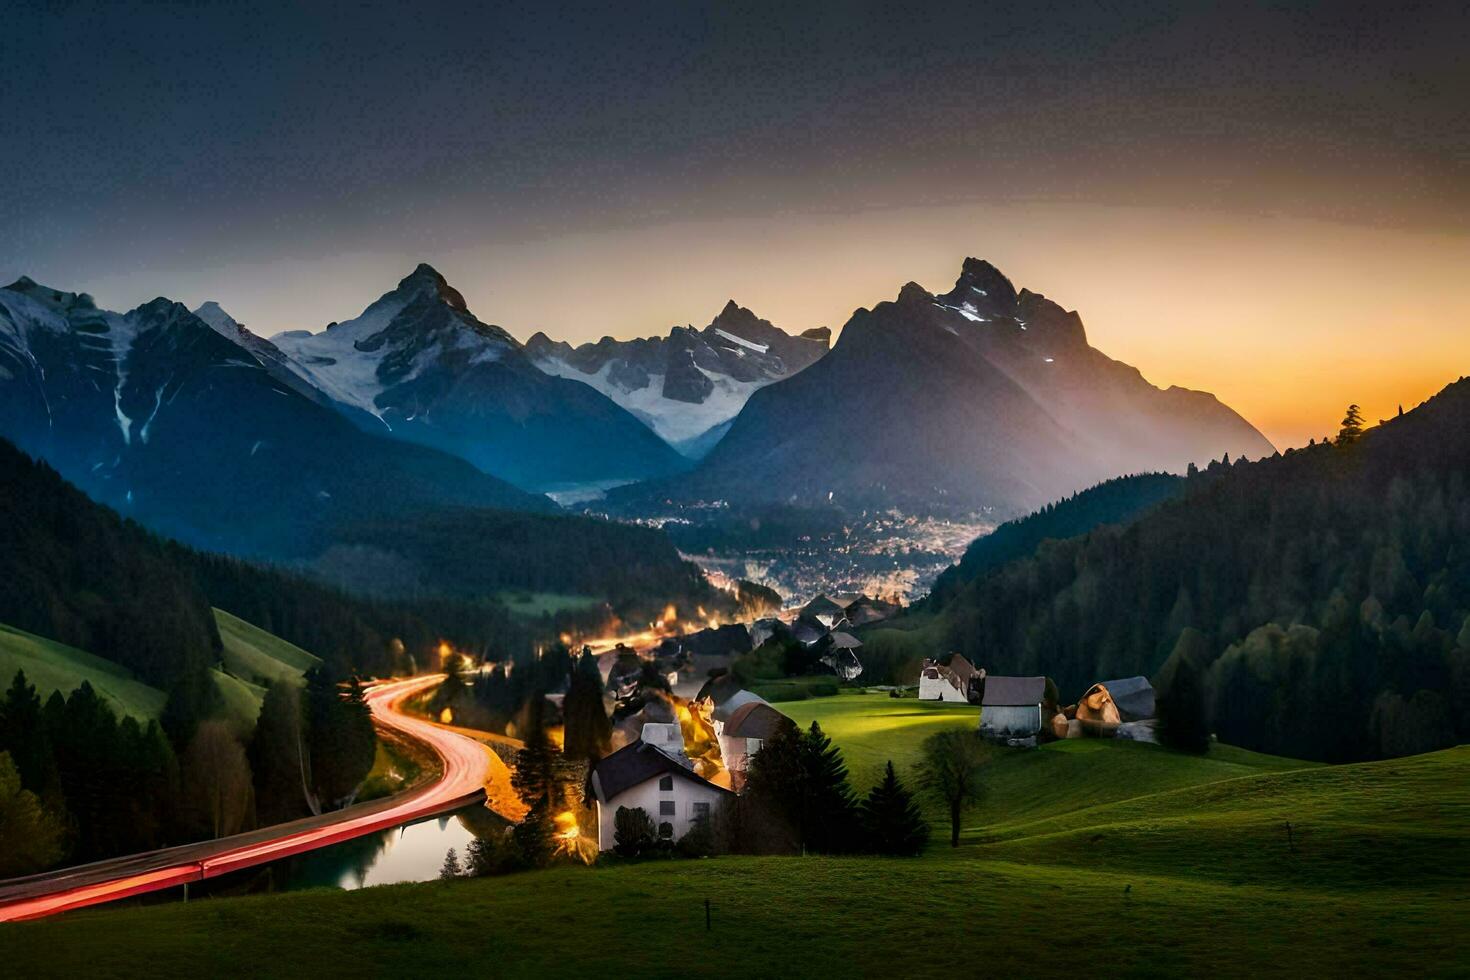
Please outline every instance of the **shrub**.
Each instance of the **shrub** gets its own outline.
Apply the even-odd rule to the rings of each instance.
[[[620,855],[626,857],[635,857],[650,849],[656,842],[655,827],[650,815],[641,807],[629,808],[620,806],[614,815],[615,841],[615,851]]]

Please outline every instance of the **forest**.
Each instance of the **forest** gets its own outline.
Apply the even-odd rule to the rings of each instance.
[[[1128,523],[1104,525],[1074,538],[1043,541],[1034,553],[978,576],[947,601],[940,618],[948,647],[996,673],[1049,674],[1063,692],[1080,692],[1095,680],[1139,674],[1154,676],[1173,658],[1168,677],[1202,675],[1207,709],[1219,739],[1253,749],[1303,758],[1345,761],[1431,750],[1470,738],[1470,496],[1470,383],[1462,379],[1416,409],[1364,432],[1353,409],[1337,438],[1256,462],[1222,460],[1189,474],[1182,491]]]

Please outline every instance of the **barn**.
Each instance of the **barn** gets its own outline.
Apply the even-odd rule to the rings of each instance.
[[[1043,721],[1042,703],[1045,695],[1046,677],[1014,677],[987,675],[984,679],[979,730],[984,737],[998,740],[1025,739],[1036,737],[1042,729]]]

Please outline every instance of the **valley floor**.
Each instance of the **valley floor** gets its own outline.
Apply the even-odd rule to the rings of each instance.
[[[1470,975],[1470,748],[1356,766],[1317,767],[1219,746],[1202,759],[1132,743],[1075,742],[1004,755],[992,765],[989,797],[970,815],[960,849],[934,844],[922,858],[723,858],[564,868],[499,878],[374,888],[350,893],[323,891],[88,912],[0,929],[0,955],[17,975],[348,975],[635,976],[918,976],[1019,975],[1180,976]],[[860,787],[886,742],[910,759],[914,738],[965,718],[915,702],[843,696],[789,706],[820,718],[840,746],[848,743]],[[712,929],[705,931],[704,900],[712,905]]]

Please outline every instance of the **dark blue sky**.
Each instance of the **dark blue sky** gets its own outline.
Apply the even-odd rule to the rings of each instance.
[[[383,235],[434,246],[479,239],[488,223],[553,232],[676,214],[1029,197],[1298,209],[1316,214],[1464,227],[1470,190],[1470,33],[1462,3],[1417,10],[1401,4],[1212,5],[1114,4],[768,4],[705,3],[521,4],[132,4],[10,4],[0,54],[3,95],[0,206],[7,219],[0,264],[61,268],[96,251],[184,258],[201,248],[226,254],[339,247]]]
[[[239,4],[21,3],[6,5],[0,37],[0,282],[24,273],[123,309],[162,293],[193,304],[213,297],[262,334],[353,316],[422,259],[442,269],[481,315],[524,337],[539,327],[571,340],[664,331],[673,322],[705,323],[732,294],[785,327],[840,326],[853,307],[891,296],[907,278],[947,288],[965,253],[987,255],[1022,281],[1083,310],[1094,336],[1162,381],[1211,387],[1249,407],[1250,393],[1209,375],[1232,351],[1205,342],[1235,330],[1241,376],[1264,359],[1248,337],[1274,338],[1368,282],[1382,295],[1448,295],[1446,272],[1424,260],[1464,255],[1470,228],[1470,25],[1464,3],[731,3]],[[1417,329],[1469,304],[1458,294],[1395,329]],[[1181,310],[1208,323],[1174,347]],[[1248,258],[1282,282],[1308,284],[1292,293],[1240,264]],[[1246,304],[1234,294],[1246,280],[1258,295]],[[1446,364],[1443,337],[1424,356]]]

